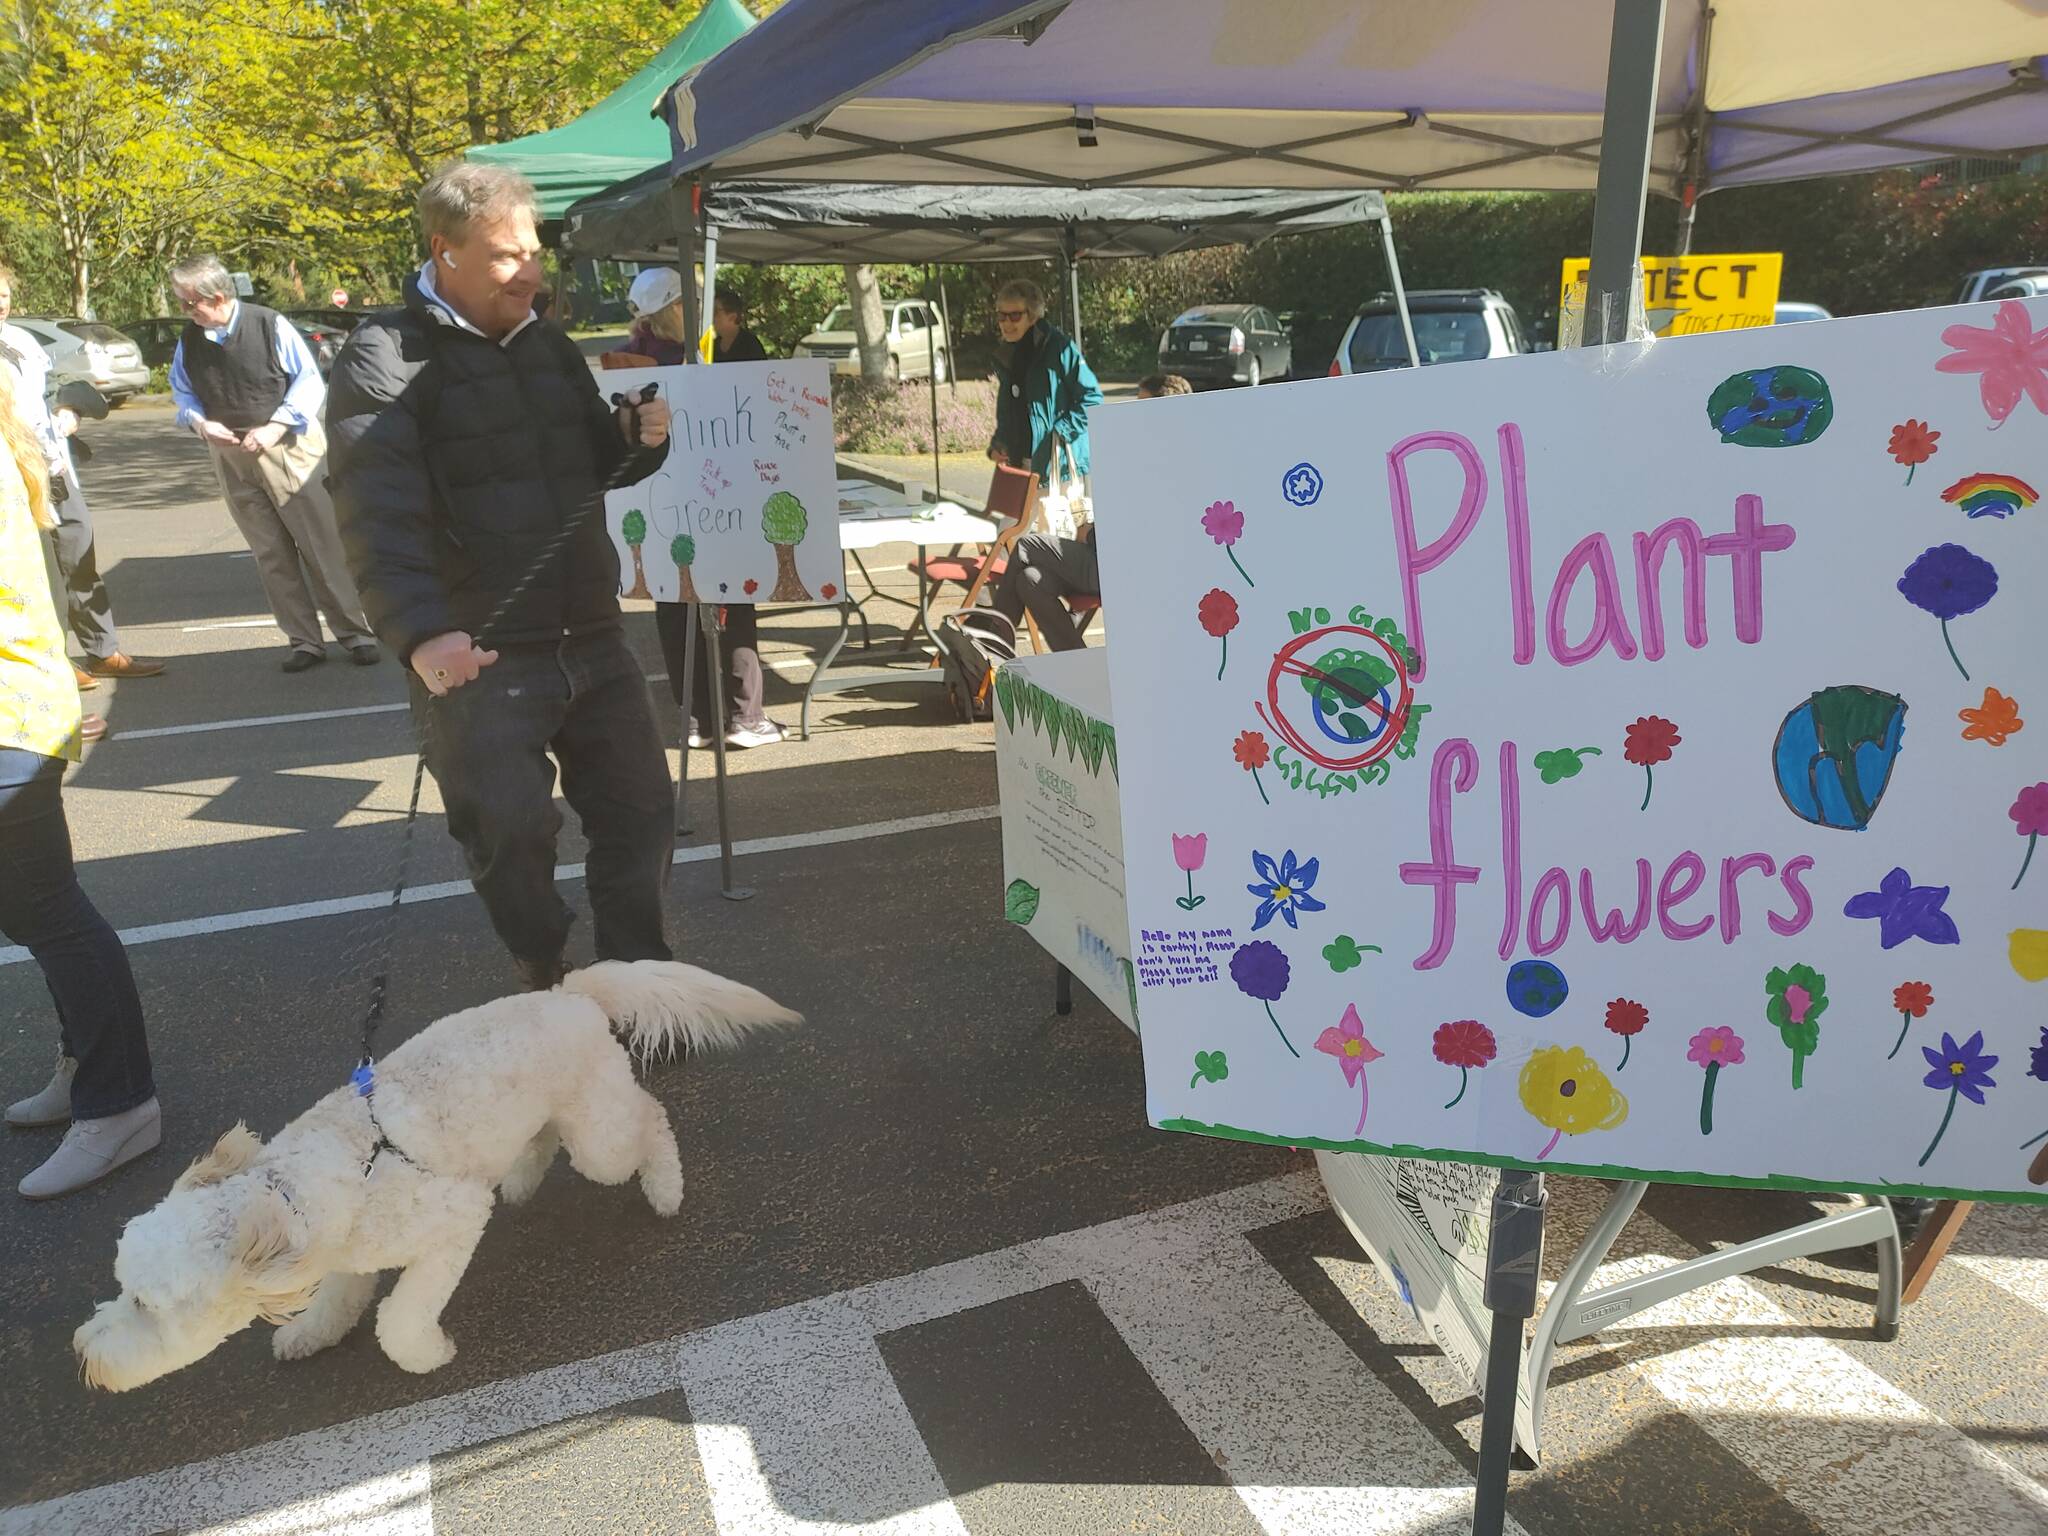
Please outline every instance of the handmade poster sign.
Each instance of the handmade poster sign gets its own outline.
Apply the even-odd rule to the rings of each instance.
[[[995,679],[997,761],[1004,848],[1005,918],[1023,929],[1128,1026],[1136,1030],[1135,981],[1127,947],[1116,733],[1107,720],[1107,676],[1101,649],[1022,658],[1001,667]],[[1175,855],[1189,888],[1177,902],[1181,928],[1200,930],[1197,914],[1204,901],[1194,890],[1203,863],[1200,841],[1177,845]]]
[[[1641,257],[1642,303],[1648,330],[1655,335],[1670,336],[1772,325],[1779,296],[1783,259],[1780,253],[1720,254]],[[1563,265],[1559,311],[1560,321],[1582,308],[1590,262],[1587,257],[1567,258]]]
[[[1118,633],[1107,654],[1122,768],[1125,879],[1152,1120],[1161,1126],[1257,1140],[1699,1182],[2048,1198],[2048,858],[2034,858],[2048,820],[2048,548],[2036,489],[2048,481],[2048,303],[2006,302],[1358,377],[1099,411],[1103,587]],[[1187,894],[1177,848],[1204,837],[1202,925],[1223,963],[1178,986],[1167,965]],[[1230,1076],[1210,1082],[1195,1063],[1221,1051]]]
[[[607,496],[607,522],[621,559],[621,596],[671,601],[735,604],[832,602],[845,585],[837,516],[834,440],[828,366],[818,361],[800,360],[607,371],[599,381],[608,397],[654,381],[673,412],[672,449],[662,469],[648,480]]]

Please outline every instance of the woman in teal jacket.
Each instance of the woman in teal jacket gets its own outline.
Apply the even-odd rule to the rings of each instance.
[[[1031,468],[1047,486],[1054,480],[1055,442],[1068,444],[1076,472],[1086,476],[1090,468],[1086,411],[1104,400],[1099,387],[1076,342],[1044,319],[1045,302],[1043,292],[1028,279],[1005,283],[996,296],[995,313],[1001,340],[996,350],[997,382],[996,428],[988,453],[995,463]]]

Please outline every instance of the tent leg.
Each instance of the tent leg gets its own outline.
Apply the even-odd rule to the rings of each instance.
[[[930,415],[934,477],[933,486],[935,500],[942,499],[942,475],[937,384],[939,349],[928,328],[928,371]],[[928,263],[925,268],[925,290],[928,300],[932,289],[932,268]]]
[[[942,267],[938,269],[938,292],[941,321],[945,336],[948,367],[948,389],[953,396],[957,397],[959,371],[956,346],[950,320],[947,292]]]
[[[1410,312],[1391,230],[1391,219],[1383,215],[1378,221],[1381,235],[1385,260],[1389,271],[1408,356],[1411,367],[1420,367],[1419,354],[1413,330]]]
[[[1065,263],[1071,323],[1071,335],[1077,347],[1082,346],[1081,303],[1081,293],[1079,269],[1072,237],[1070,232],[1066,237]]]
[[[1613,343],[1627,339],[1639,272],[1641,240],[1653,136],[1665,8],[1662,0],[1615,0],[1604,106],[1603,127],[1581,345]]]
[[[691,349],[694,353],[698,347],[695,338],[701,338],[703,328],[708,328],[715,305],[716,294],[718,227],[707,218],[704,229],[703,258],[704,281],[702,302],[703,313],[698,322],[699,329],[692,333]]]

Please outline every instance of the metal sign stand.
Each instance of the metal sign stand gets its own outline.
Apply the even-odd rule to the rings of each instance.
[[[734,854],[728,805],[725,727],[726,707],[717,604],[696,603],[697,624],[686,627],[682,678],[680,683],[682,731],[676,806],[676,830],[679,837],[693,831],[688,812],[689,753],[688,734],[689,705],[698,659],[698,634],[701,630],[707,650],[704,660],[710,677],[711,719],[700,723],[713,748],[715,797],[720,849],[722,897],[735,902],[752,898],[755,890],[734,883]],[[699,310],[712,299],[716,273],[716,230],[708,227],[702,240],[705,284],[701,297],[693,278],[698,243],[698,183],[678,184],[671,191],[671,206],[678,233],[678,256],[686,334],[694,339],[702,335],[706,316]],[[693,339],[686,356],[689,364],[702,365],[705,361]]]
[[[1664,0],[1614,0],[1591,248],[1581,345],[1617,343],[1627,339],[1638,268],[1664,31]],[[1546,1199],[1542,1173],[1507,1168],[1494,1199],[1484,1296],[1492,1317],[1472,1536],[1502,1536],[1512,1450],[1523,1323],[1534,1313]]]

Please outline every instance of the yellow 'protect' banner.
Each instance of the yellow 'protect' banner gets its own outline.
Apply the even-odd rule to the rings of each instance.
[[[1650,331],[1659,337],[1771,325],[1779,294],[1783,257],[1778,252],[1641,258],[1644,306]],[[1563,263],[1560,314],[1575,312],[1590,267],[1589,258],[1569,258]]]

